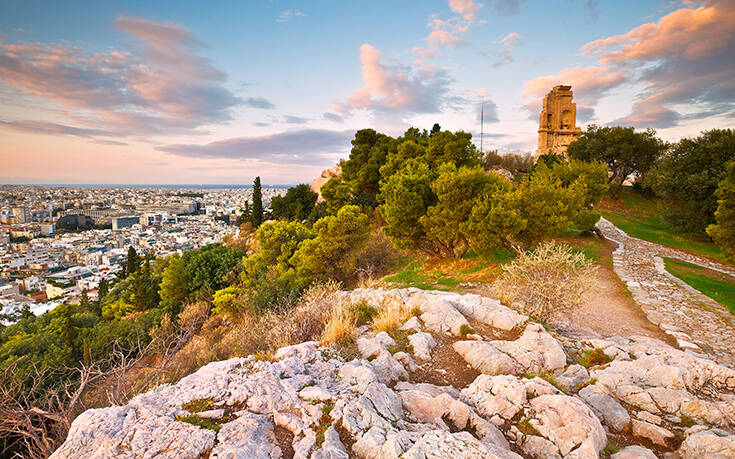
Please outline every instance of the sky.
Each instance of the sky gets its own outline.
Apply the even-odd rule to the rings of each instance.
[[[265,184],[307,183],[341,158],[347,158],[355,130],[369,127],[397,137],[411,126],[428,129],[437,122],[445,129],[470,131],[479,148],[481,106],[484,113],[483,149],[519,153],[535,151],[541,99],[555,84],[571,84],[577,106],[577,125],[621,125],[655,129],[663,139],[676,140],[710,129],[735,126],[735,0],[692,1],[616,0],[549,0],[295,1],[72,1],[0,0],[0,184],[248,184],[258,175]]]

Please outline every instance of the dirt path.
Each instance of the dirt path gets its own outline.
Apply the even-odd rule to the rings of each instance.
[[[725,265],[675,249],[639,239],[630,236],[605,219],[601,219],[597,226],[607,239],[617,242],[619,246],[613,253],[613,265],[616,273],[624,281],[650,322],[654,323],[667,334],[674,338],[680,348],[730,367],[735,367],[735,354],[731,351],[735,341],[735,317],[725,308],[666,272],[662,257],[673,258],[702,266],[731,275],[735,275],[735,268]]]
[[[597,263],[598,269],[597,284],[584,295],[581,307],[552,325],[565,335],[575,337],[599,336],[603,337],[620,336],[627,337],[640,335],[659,339],[672,345],[676,345],[675,340],[650,321],[620,279],[615,273],[611,264],[613,251],[618,247],[613,241],[605,241],[606,250],[601,254],[601,261]]]

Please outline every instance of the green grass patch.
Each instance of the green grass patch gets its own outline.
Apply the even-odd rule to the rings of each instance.
[[[202,418],[195,414],[184,416],[177,416],[176,419],[178,421],[187,423],[203,428],[211,430],[217,432],[221,429],[221,424],[229,422],[234,418],[227,416],[218,419]]]
[[[575,362],[587,368],[594,366],[601,365],[611,362],[612,358],[605,354],[603,350],[599,348],[594,348],[582,351],[576,358]]]
[[[213,408],[213,404],[212,400],[208,399],[196,399],[182,405],[183,409],[191,413],[197,413],[211,409]]]
[[[602,201],[598,207],[603,216],[631,236],[682,250],[726,263],[727,261],[719,248],[707,240],[679,234],[662,218],[660,208],[665,204],[658,198],[648,198],[640,195],[628,187],[624,187],[618,200],[607,198]]]
[[[399,287],[414,287],[426,290],[456,290],[461,289],[461,285],[467,283],[491,283],[499,272],[499,266],[512,260],[516,256],[513,252],[501,249],[493,252],[487,256],[481,256],[473,252],[469,252],[459,260],[449,259],[427,258],[418,253],[406,257],[402,268],[397,272],[382,278],[384,282],[395,284]]]
[[[714,300],[729,309],[731,313],[735,314],[735,278],[708,269],[700,266],[668,258],[664,258],[665,268],[668,272]]]

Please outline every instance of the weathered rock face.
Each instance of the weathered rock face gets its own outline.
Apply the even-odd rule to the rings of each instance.
[[[459,341],[454,344],[454,350],[460,355],[473,367],[482,372],[492,374],[513,374],[536,373],[563,368],[566,363],[566,355],[560,343],[544,330],[540,324],[529,324],[520,338],[514,341],[495,340],[491,341]]]
[[[342,171],[341,164],[337,164],[330,168],[323,170],[320,177],[315,178],[312,182],[310,186],[311,191],[319,195],[318,201],[322,201],[320,190],[321,188],[330,178],[341,177]]]
[[[135,397],[126,405],[86,411],[75,420],[66,441],[51,457],[132,458],[146,457],[279,458],[291,451],[296,458],[558,458],[597,458],[611,436],[624,435],[627,443],[642,442],[659,453],[676,451],[681,458],[735,457],[735,371],[646,337],[579,340],[560,337],[494,301],[479,296],[406,290],[358,290],[340,294],[379,306],[389,297],[417,313],[404,324],[404,351],[397,352],[396,334],[364,332],[354,343],[362,358],[348,360],[312,341],[278,350],[271,361],[258,361],[252,356],[211,363],[177,383]],[[422,378],[432,371],[438,354],[459,362],[456,372],[467,364],[486,372],[461,385],[435,385]],[[516,340],[461,339],[457,323],[472,326],[485,325],[499,332],[524,330]],[[571,363],[575,353],[593,348],[603,351],[612,361],[587,368]],[[639,446],[629,446],[612,456],[619,459],[656,457],[652,451]],[[196,413],[189,402],[206,400],[207,411]]]

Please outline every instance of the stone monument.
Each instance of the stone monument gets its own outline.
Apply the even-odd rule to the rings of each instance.
[[[567,146],[581,134],[581,129],[576,126],[576,104],[572,102],[573,94],[571,86],[557,85],[545,96],[539,122],[539,141],[536,155],[552,153],[562,155],[566,154]]]

